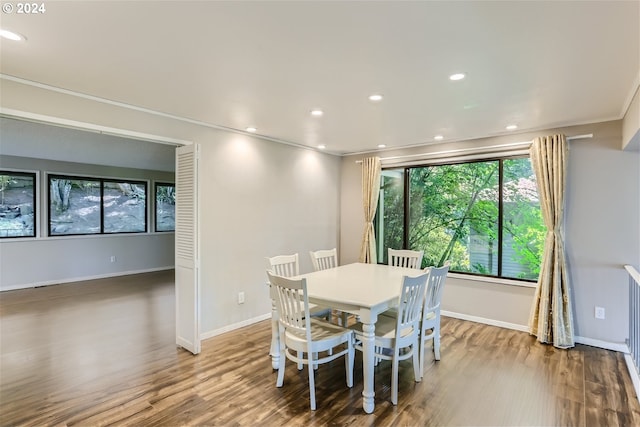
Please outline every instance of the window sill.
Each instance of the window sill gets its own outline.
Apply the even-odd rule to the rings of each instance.
[[[167,231],[165,232],[153,232],[111,233],[106,233],[67,235],[56,235],[32,237],[20,237],[0,239],[0,243],[24,242],[31,241],[46,241],[61,240],[84,239],[109,238],[118,237],[162,236],[163,235],[175,234],[175,231]]]
[[[514,286],[532,288],[536,288],[538,284],[534,283],[512,279],[489,277],[479,276],[456,273],[450,272],[447,277],[472,281],[477,281],[490,283],[495,284]]]

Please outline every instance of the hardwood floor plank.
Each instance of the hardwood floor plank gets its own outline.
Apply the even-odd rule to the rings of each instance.
[[[362,410],[362,357],[357,351],[353,389],[346,386],[343,360],[321,366],[316,373],[317,411],[309,411],[308,373],[288,361],[283,388],[277,388],[269,354],[271,322],[265,321],[203,341],[202,353],[196,357],[174,346],[174,288],[172,271],[0,293],[0,425],[5,426],[219,426],[372,426],[376,425],[439,426],[640,426],[640,408],[622,354],[580,345],[566,351],[543,345],[525,333],[443,317],[442,332],[442,361],[435,361],[429,345],[423,381],[415,383],[410,360],[400,363],[398,406],[390,404],[390,363],[384,361],[375,368],[375,412],[367,415]]]

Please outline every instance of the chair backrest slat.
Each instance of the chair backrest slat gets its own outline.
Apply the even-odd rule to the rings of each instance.
[[[267,268],[273,271],[275,275],[285,277],[291,277],[299,275],[299,258],[298,253],[291,255],[285,255],[275,256],[270,258],[266,258],[267,262]]]
[[[310,254],[314,270],[315,271],[325,270],[327,269],[334,268],[338,266],[337,256],[337,252],[336,248],[328,250],[311,251]]]
[[[400,303],[398,309],[398,320],[396,333],[396,337],[400,337],[402,332],[409,328],[418,328],[418,324],[421,318],[422,308],[425,292],[426,285],[429,275],[428,271],[416,277],[404,276],[400,298]]]
[[[420,269],[424,252],[423,251],[405,250],[399,250],[388,248],[388,264],[391,266],[396,266],[408,268],[413,268]]]
[[[440,309],[440,305],[444,286],[450,265],[448,260],[443,266],[438,268],[434,267],[430,267],[430,274],[426,291],[425,303],[424,304],[424,316]]]

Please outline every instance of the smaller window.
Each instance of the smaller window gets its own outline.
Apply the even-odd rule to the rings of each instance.
[[[29,237],[36,237],[36,174],[23,172],[5,171],[0,171],[0,238]]]
[[[161,183],[155,183],[155,232],[175,231],[175,184]]]
[[[112,181],[104,180],[103,185],[104,233],[124,233],[147,232],[146,217],[146,202],[147,186],[146,182],[124,181]]]
[[[65,176],[49,175],[49,236],[68,235],[101,234],[101,183],[100,179],[82,178],[77,178]]]

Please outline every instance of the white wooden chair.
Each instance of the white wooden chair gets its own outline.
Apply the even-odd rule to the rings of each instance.
[[[288,278],[299,275],[299,257],[298,253],[290,255],[282,255],[266,258],[267,262],[267,271],[271,270],[276,275]],[[311,317],[325,318],[327,321],[331,321],[332,315],[332,309],[324,306],[319,306],[315,304],[309,304]],[[303,370],[303,364],[298,362],[298,370]],[[271,348],[272,352],[278,350]],[[276,302],[272,300],[272,304],[276,304]]]
[[[379,316],[375,326],[375,358],[392,361],[391,395],[392,404],[397,405],[398,395],[398,379],[399,361],[412,358],[415,382],[420,382],[419,349],[420,327],[421,316],[428,273],[424,273],[416,277],[404,276],[402,284],[402,288],[396,317]],[[355,330],[356,343],[355,348],[362,351],[362,323],[357,323],[349,328]]]
[[[434,267],[430,267],[430,274],[426,289],[421,323],[420,342],[420,377],[424,377],[425,347],[426,340],[433,340],[433,348],[435,360],[440,360],[440,324],[441,322],[440,305],[444,286],[450,265],[448,260],[442,267],[438,268]]]
[[[388,248],[388,265],[395,266],[420,269],[424,252],[423,251],[405,250],[399,250]]]
[[[424,252],[423,251],[403,250],[388,248],[388,265],[410,268],[420,269]],[[397,312],[395,308],[391,308],[386,315],[397,316]],[[376,358],[375,363],[376,367],[380,359]]]
[[[324,250],[310,251],[310,255],[314,271],[324,270],[337,267],[338,265],[337,251],[335,247],[334,249]],[[349,313],[336,311],[339,318],[342,326],[346,326],[348,323]]]
[[[298,364],[306,364],[308,368],[311,411],[316,409],[314,370],[318,365],[330,362],[344,355],[345,363],[346,383],[350,389],[353,385],[353,373],[355,354],[353,343],[353,331],[315,318],[310,317],[306,279],[291,279],[275,275],[268,270],[269,281],[275,288],[276,300],[279,316],[280,355],[276,387],[282,387],[284,378],[286,358]]]
[[[399,250],[388,248],[388,265],[410,268],[420,269],[424,252],[423,251],[405,250]],[[382,314],[397,316],[397,311],[394,307]]]

